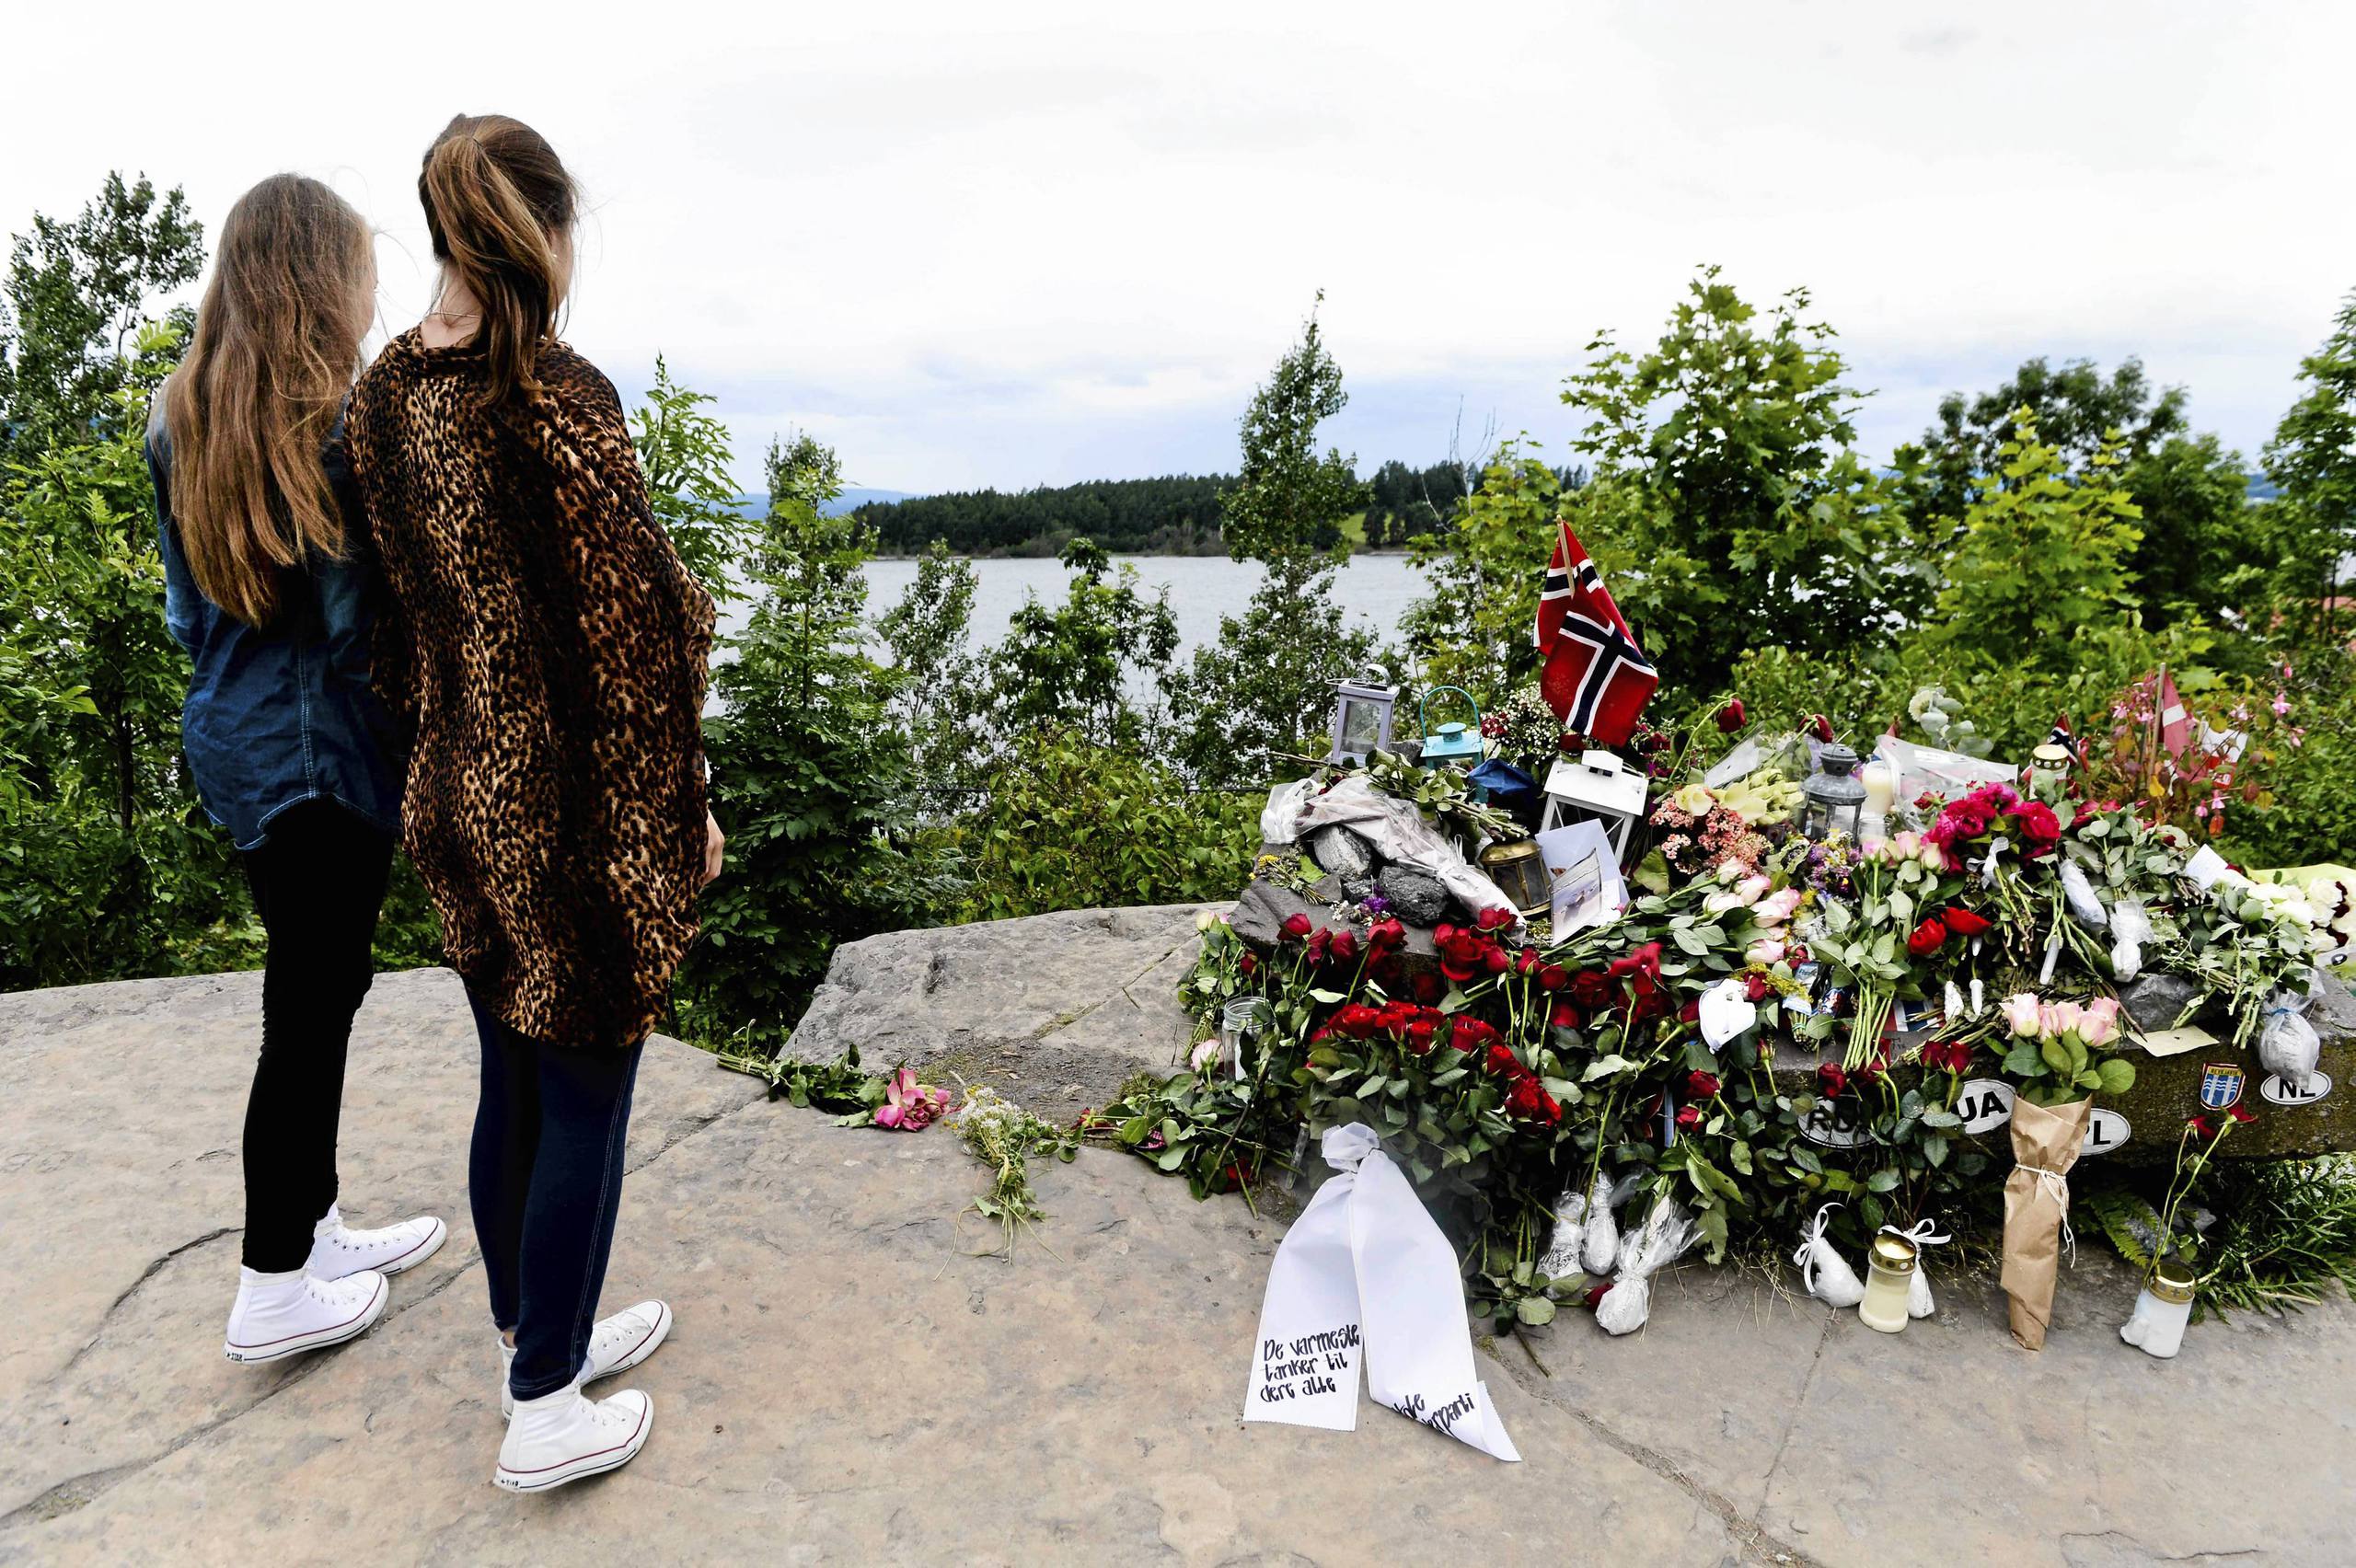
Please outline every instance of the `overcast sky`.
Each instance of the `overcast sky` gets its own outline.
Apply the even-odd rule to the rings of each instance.
[[[543,131],[587,187],[593,209],[568,336],[632,397],[662,352],[682,380],[719,395],[748,483],[773,432],[807,427],[837,445],[855,483],[915,491],[1232,468],[1241,407],[1322,286],[1327,335],[1353,398],[1333,437],[1361,464],[1445,456],[1461,407],[1468,448],[1491,421],[1561,451],[1573,421],[1556,394],[1597,328],[1648,340],[1697,263],[1714,260],[1754,301],[1805,284],[1850,357],[1870,455],[1920,431],[1946,389],[1986,389],[2026,356],[2142,357],[2156,380],[2189,386],[2194,419],[2255,456],[2356,271],[2347,77],[2356,39],[2349,4],[1713,4],[1107,5],[553,6],[212,7],[41,4],[11,13],[0,133],[0,228],[77,210],[110,167],[183,185],[209,229],[248,182],[283,167],[328,178],[381,226],[384,321],[405,329],[427,303],[431,272],[414,179],[426,143],[454,111],[514,113]]]

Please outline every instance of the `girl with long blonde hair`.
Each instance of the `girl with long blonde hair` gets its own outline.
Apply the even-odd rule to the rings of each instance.
[[[423,1216],[370,1231],[346,1228],[339,1209],[336,1153],[346,1055],[354,1015],[374,976],[372,943],[400,812],[400,775],[384,710],[371,689],[370,645],[380,597],[341,438],[341,416],[375,307],[372,232],[359,214],[320,181],[285,173],[260,181],[229,210],[187,358],[165,385],[146,439],[167,577],[167,621],[192,661],[182,721],[184,753],[207,811],[234,836],[267,937],[261,1043],[243,1132],[246,1212],[240,1283],[224,1342],[229,1360],[263,1363],[362,1334],[387,1308],[387,1276],[425,1261],[446,1237],[443,1220]]]

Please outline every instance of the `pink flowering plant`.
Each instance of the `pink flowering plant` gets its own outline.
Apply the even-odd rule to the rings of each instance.
[[[873,1124],[890,1130],[917,1133],[937,1121],[948,1105],[946,1092],[943,1089],[919,1083],[913,1068],[903,1066],[887,1078],[885,1089],[886,1102],[873,1111]]]

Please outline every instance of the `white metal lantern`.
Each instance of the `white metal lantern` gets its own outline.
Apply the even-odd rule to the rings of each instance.
[[[1541,832],[1590,819],[1601,823],[1612,850],[1624,868],[1627,862],[1634,824],[1644,816],[1647,792],[1646,777],[1628,767],[1613,752],[1589,749],[1577,758],[1561,757],[1553,765],[1545,783],[1546,801]]]
[[[1398,689],[1388,685],[1387,671],[1374,665],[1360,678],[1336,682],[1336,702],[1327,764],[1363,766],[1373,750],[1392,748],[1392,714],[1398,697]]]

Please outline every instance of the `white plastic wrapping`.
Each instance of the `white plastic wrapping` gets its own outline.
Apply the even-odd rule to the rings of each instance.
[[[2260,1066],[2295,1091],[2306,1092],[2317,1065],[2320,1050],[2319,1035],[2304,1015],[2306,997],[2299,993],[2281,988],[2274,993],[2258,1035],[2258,1055]]]
[[[1575,1184],[1564,1189],[1555,1204],[1555,1224],[1550,1235],[1548,1246],[1536,1263],[1536,1273],[1552,1280],[1586,1273],[1584,1259],[1587,1217],[1590,1205],[1589,1195]]]
[[[2115,981],[2122,985],[2136,978],[2140,973],[2143,946],[2153,940],[2154,931],[2143,905],[2139,898],[2124,897],[2111,910],[2112,957]]]
[[[2059,869],[2059,879],[2070,911],[2082,924],[2094,930],[2108,929],[2108,917],[2084,870],[2073,861],[2062,858]]]
[[[1583,1272],[1599,1277],[1606,1274],[1614,1267],[1620,1245],[1620,1233],[1614,1215],[1615,1196],[1608,1175],[1599,1170],[1586,1201],[1581,1249]]]
[[[1829,1216],[1842,1205],[1833,1201],[1821,1206],[1806,1230],[1792,1261],[1801,1268],[1804,1286],[1808,1294],[1830,1306],[1842,1309],[1856,1306],[1863,1297],[1865,1287],[1850,1264],[1839,1254],[1827,1235]]]
[[[1617,1270],[1611,1288],[1595,1308],[1597,1321],[1610,1333],[1620,1336],[1642,1327],[1648,1319],[1653,1275],[1687,1251],[1698,1238],[1698,1228],[1683,1206],[1674,1199],[1664,1196],[1657,1199],[1642,1222],[1622,1238]]]
[[[1475,912],[1515,905],[1492,881],[1475,870],[1415,804],[1377,790],[1363,774],[1351,774],[1320,794],[1305,780],[1273,790],[1261,818],[1264,840],[1272,844],[1290,844],[1315,827],[1334,824],[1348,826],[1373,844],[1385,862],[1403,864],[1434,876],[1466,907]]]

